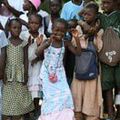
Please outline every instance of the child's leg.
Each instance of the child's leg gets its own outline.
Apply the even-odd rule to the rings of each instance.
[[[105,111],[104,109],[105,112],[103,113],[107,113],[106,117],[104,118],[108,118],[109,116],[109,118],[113,117],[114,113],[114,109],[113,104],[114,104],[113,99],[113,88],[115,88],[115,79],[116,79],[115,75],[116,77],[115,72],[116,67],[112,67],[102,63],[101,66],[101,76],[102,88],[103,92],[104,106]]]
[[[39,110],[40,105],[39,107],[39,100],[41,99],[37,98],[34,98],[34,105],[36,110]]]
[[[120,88],[118,89],[117,87],[116,92],[115,103],[117,111],[116,118],[119,119],[120,119]]]
[[[113,102],[114,104],[113,99],[113,90],[110,90],[106,91],[106,103],[108,110],[107,108],[108,114],[108,116],[112,117],[114,115],[114,111]]]
[[[76,120],[80,120],[80,112],[75,112],[75,118]]]
[[[14,116],[13,115],[12,120],[24,120],[23,117],[24,116]]]
[[[7,116],[3,115],[2,118],[2,120],[11,120],[13,119],[9,116]]]
[[[41,108],[40,107],[39,102],[40,98],[34,98],[34,104],[35,108],[34,115],[36,119],[39,117]]]
[[[82,118],[82,113],[78,112],[75,112],[75,120],[80,120],[81,116]]]
[[[74,104],[75,110],[74,108],[75,112],[75,120],[80,120],[80,119],[82,115],[81,113],[82,109],[82,94],[83,96],[82,87],[80,87],[85,85],[81,84],[84,82],[79,81],[76,79],[74,79],[71,86],[72,93]]]
[[[115,77],[116,79],[115,78],[116,90],[115,88],[116,93],[115,96],[116,94],[115,99],[115,103],[117,110],[117,114],[116,118],[119,119],[120,119],[120,63],[116,68],[115,74],[116,73]]]

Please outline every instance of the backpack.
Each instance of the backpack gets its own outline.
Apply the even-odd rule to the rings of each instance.
[[[103,35],[103,47],[99,53],[98,56],[99,56],[99,60],[104,63],[110,66],[115,66],[119,61],[120,63],[120,39],[117,33],[118,32],[116,32],[110,27],[106,29]]]
[[[97,54],[96,49],[93,43],[93,37],[91,41],[90,38],[88,42],[88,47],[86,49],[82,49],[81,55],[77,55],[75,59],[75,75],[76,79],[81,80],[92,80],[96,78],[97,78],[98,74],[98,67]]]

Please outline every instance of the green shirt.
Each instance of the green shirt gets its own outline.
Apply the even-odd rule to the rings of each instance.
[[[101,27],[105,30],[107,29],[105,28],[112,27],[117,33],[118,31],[119,37],[120,35],[120,12],[118,11],[114,11],[108,15],[104,14],[99,13],[101,14],[99,14],[99,18],[101,22]]]

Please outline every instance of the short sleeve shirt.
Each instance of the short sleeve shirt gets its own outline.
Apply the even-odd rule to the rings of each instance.
[[[8,45],[8,41],[4,32],[5,31],[0,30],[0,55],[1,53],[1,48],[2,48]]]
[[[81,3],[81,5],[77,5],[75,4],[71,1],[68,2],[63,5],[63,6],[60,17],[66,19],[64,20],[69,20],[75,18],[79,18],[78,14],[83,8],[83,6],[84,2]]]
[[[100,13],[99,18],[101,22],[101,27],[105,30],[107,29],[105,28],[112,27],[119,35],[120,37],[120,12],[118,11],[114,11],[108,15],[104,14],[101,14]]]

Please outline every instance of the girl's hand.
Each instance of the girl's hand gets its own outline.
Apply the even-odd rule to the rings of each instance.
[[[53,42],[53,41],[58,39],[57,36],[57,32],[53,32],[50,37],[49,41],[51,42],[49,43]]]
[[[100,20],[97,20],[96,25],[95,23],[95,27],[97,31],[97,33],[100,27]]]
[[[86,32],[90,30],[90,26],[85,22],[81,20],[79,22],[78,20],[78,25],[80,25],[83,29],[84,32]]]
[[[72,29],[71,32],[73,37],[75,38],[79,36],[79,34],[78,30],[74,29]]]
[[[38,46],[43,42],[43,37],[45,37],[41,34],[40,36],[36,38],[36,42]]]
[[[38,57],[36,58],[31,61],[31,65],[33,66],[35,64],[39,61],[39,58]]]

